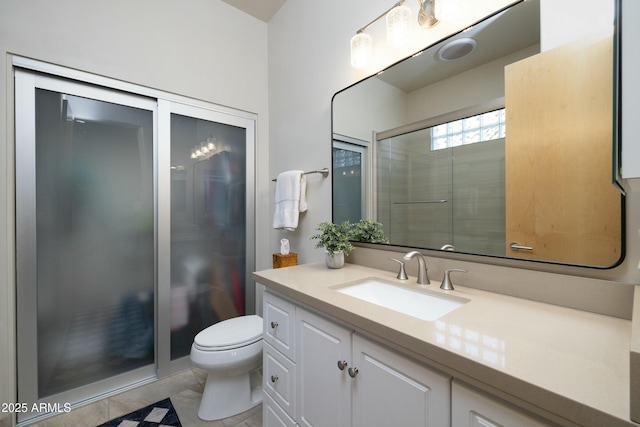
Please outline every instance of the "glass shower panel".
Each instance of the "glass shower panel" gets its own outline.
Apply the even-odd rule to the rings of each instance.
[[[172,113],[171,118],[171,227],[170,235],[171,255],[171,361],[189,355],[191,345],[196,334],[212,324],[225,319],[245,314],[245,298],[247,238],[246,210],[247,172],[246,129],[230,125]]]
[[[37,247],[35,267],[37,271],[37,369],[38,399],[73,389],[154,363],[154,262],[153,115],[152,111],[36,88],[36,143],[35,147],[36,193],[36,223]]]
[[[452,228],[450,211],[451,207],[451,170],[450,149],[431,150],[430,135],[428,128],[377,141],[376,185],[377,217],[388,233],[391,244],[420,247],[438,247],[452,243]]]
[[[506,236],[505,161],[505,138],[500,138],[492,140],[451,148],[452,168],[452,213],[453,235],[452,243],[457,251],[471,253],[482,253],[488,255],[505,256]]]

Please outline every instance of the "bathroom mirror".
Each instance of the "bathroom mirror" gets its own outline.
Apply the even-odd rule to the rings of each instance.
[[[391,245],[602,268],[614,267],[624,258],[622,245],[624,198],[613,181],[613,147],[617,145],[617,113],[615,2],[598,2],[599,25],[593,25],[591,6],[577,9],[563,15],[592,26],[588,29],[557,28],[560,24],[554,9],[562,6],[548,0],[530,0],[518,2],[396,64],[335,94],[332,103],[333,159],[333,222],[370,217],[382,223]],[[361,209],[345,209],[345,204],[357,205],[363,199]]]

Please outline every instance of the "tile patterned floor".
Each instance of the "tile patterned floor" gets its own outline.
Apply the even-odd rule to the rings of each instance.
[[[172,404],[170,397],[161,401],[153,403],[153,404],[100,425],[99,427],[181,427],[178,417]]]
[[[262,427],[262,404],[246,412],[223,420],[207,422],[199,419],[197,413],[207,373],[198,369],[193,369],[176,374],[170,377],[111,397],[74,410],[69,413],[56,416],[31,425],[28,427],[94,427],[169,397],[178,415],[183,427]]]

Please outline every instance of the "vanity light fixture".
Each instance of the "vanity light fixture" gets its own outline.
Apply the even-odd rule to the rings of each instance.
[[[215,147],[216,138],[210,137],[205,140],[201,142],[192,148],[191,151],[190,158],[196,160],[204,160],[209,158],[216,153],[216,145]]]
[[[386,16],[387,44],[392,47],[401,47],[406,44],[410,36],[412,13],[410,8],[405,5],[406,0],[400,0],[389,9],[379,16],[357,31],[356,35],[351,40],[351,65],[355,68],[364,68],[372,64],[373,56],[373,40],[371,36],[364,32],[367,28],[382,18]],[[418,0],[419,4],[419,11],[418,22],[421,27],[426,28],[432,28],[440,22],[436,16],[436,0]]]

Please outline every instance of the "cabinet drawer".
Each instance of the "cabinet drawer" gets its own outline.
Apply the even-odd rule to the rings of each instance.
[[[478,426],[487,427],[558,427],[557,425],[501,400],[472,388],[454,379],[452,383],[452,427],[474,427]]]
[[[269,394],[265,393],[263,400],[263,427],[294,427],[298,426],[294,420],[285,412],[278,405],[271,397]]]
[[[264,343],[263,350],[263,365],[264,391],[272,397],[275,402],[291,416],[296,413],[294,405],[295,399],[295,381],[296,377],[295,372],[295,365],[289,359],[285,357],[267,343]]]
[[[295,323],[295,306],[289,302],[265,291],[264,298],[263,314],[264,320],[264,340],[291,360],[295,361],[294,357],[295,353],[294,327]]]

